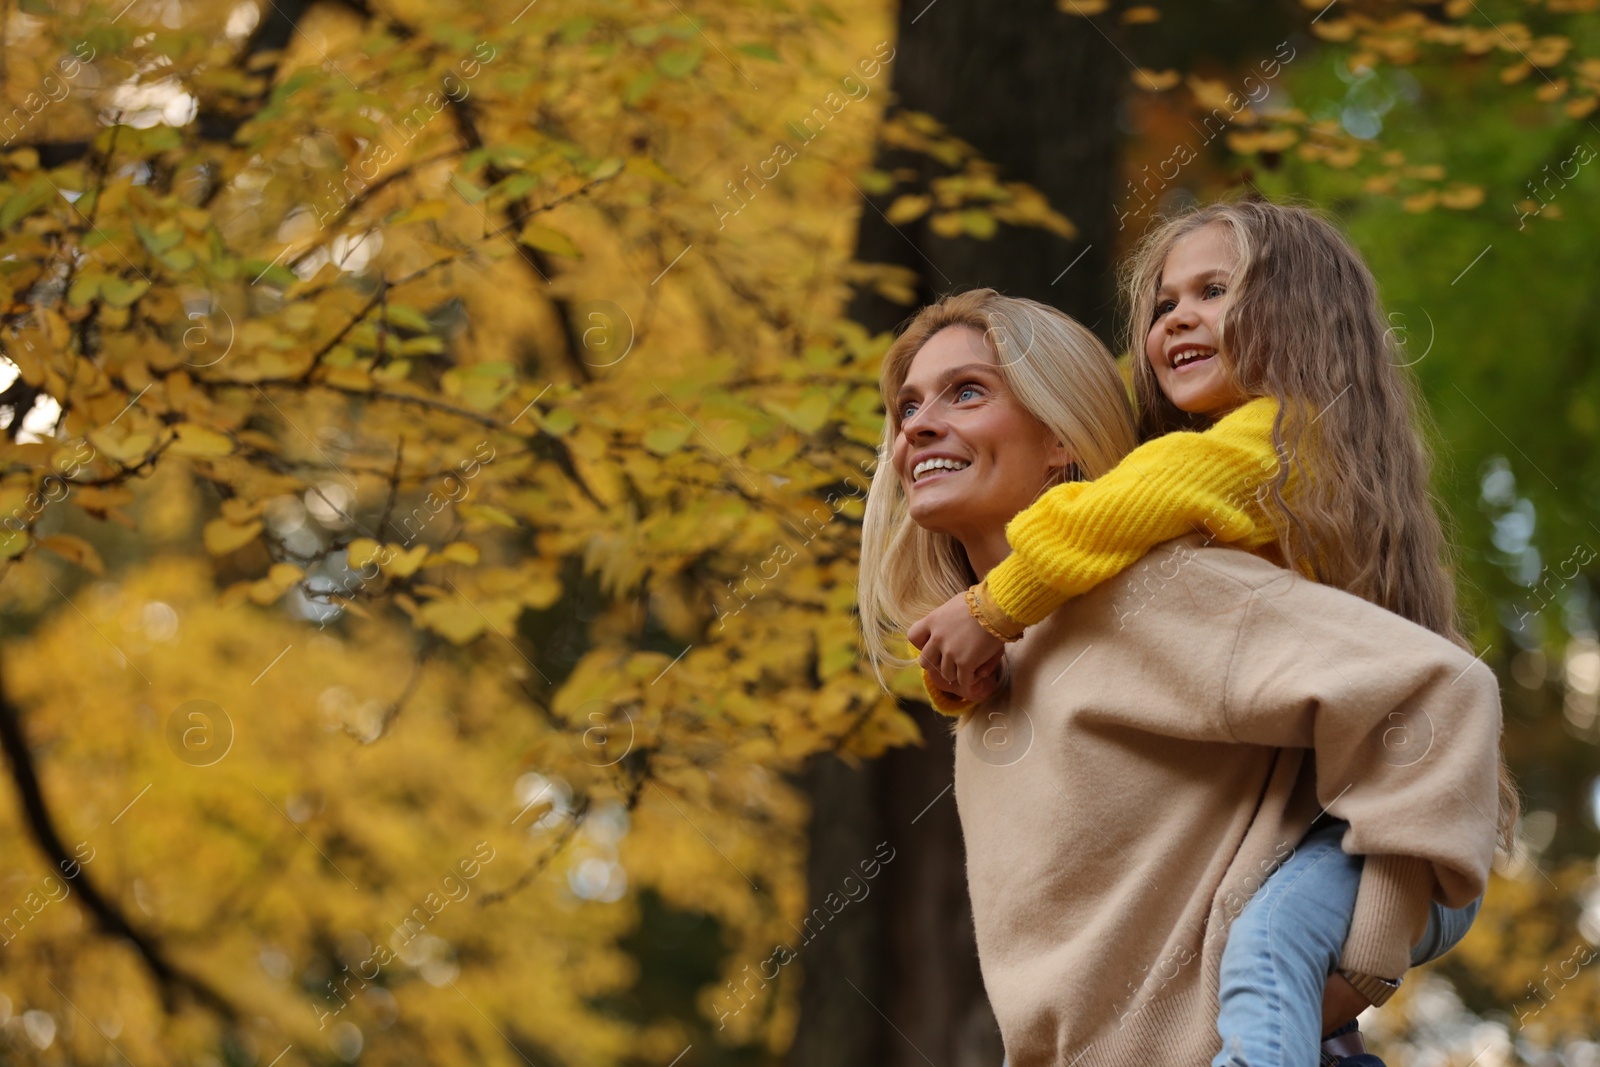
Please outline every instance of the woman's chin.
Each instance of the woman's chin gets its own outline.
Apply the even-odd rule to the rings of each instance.
[[[908,513],[914,522],[931,532],[948,533],[955,525],[952,521],[962,512],[960,500],[938,494],[935,487],[930,487],[910,499]]]

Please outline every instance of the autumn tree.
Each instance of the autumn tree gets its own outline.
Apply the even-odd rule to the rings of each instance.
[[[1105,271],[1152,196],[1249,180],[1430,221],[1441,258],[1473,229],[1546,228],[1585,195],[1547,182],[1519,221],[1489,208],[1526,183],[1424,137],[1402,149],[1370,126],[1382,94],[1322,115],[1324,60],[1361,86],[1404,69],[1479,72],[1469,93],[1418,84],[1465,111],[1541,117],[1551,151],[1594,94],[1582,4],[1543,4],[1490,39],[1457,4],[1263,12],[1261,24],[1299,34],[1265,96],[1244,106],[1274,47],[1162,52],[1185,12],[1083,3],[1029,11],[987,39],[976,7],[618,4],[435,6],[357,0],[39,5],[6,13],[0,190],[0,347],[5,357],[0,738],[13,788],[4,794],[0,1014],[9,1056],[36,1061],[692,1063],[773,1062],[787,1053],[815,1000],[854,973],[833,964],[931,869],[942,887],[881,944],[879,982],[963,952],[949,797],[926,816],[935,834],[834,835],[806,770],[882,759],[880,781],[937,785],[938,745],[909,672],[885,694],[860,666],[851,614],[861,504],[883,427],[876,369],[893,321],[945,285],[994,281],[1090,316],[1106,308]],[[1528,607],[1541,579],[1509,515],[1555,510],[1514,444],[1499,467],[1458,480],[1456,510],[1488,508],[1512,553],[1480,567],[1488,599]],[[1552,899],[1567,910],[1540,935],[1556,946],[1581,912],[1577,864],[1515,878],[1459,980],[1510,997],[1492,970]],[[1027,114],[992,123],[950,91],[964,33],[977,55],[1027,54],[1008,78],[1047,81],[1054,47],[1083,77],[1043,93],[1001,79],[995,108],[1070,108],[1071,136]],[[1540,666],[1526,718],[1591,724],[1596,681],[1564,631],[1518,638],[1567,667]],[[1142,169],[1173,157],[1165,132],[1192,120],[1217,134],[1159,191]],[[982,1015],[969,960],[939,1000],[957,1013],[935,1039],[954,1043]],[[836,862],[850,863],[876,894],[816,913],[813,899]],[[1541,392],[1492,400],[1495,425],[1520,431]],[[1579,457],[1521,442],[1548,470],[1592,472]],[[904,789],[886,810],[908,825],[926,796]],[[1572,613],[1572,577],[1531,615]],[[953,940],[905,960],[910,931]],[[1561,958],[1518,956],[1517,979]]]

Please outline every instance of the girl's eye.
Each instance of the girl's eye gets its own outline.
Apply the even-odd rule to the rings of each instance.
[[[1219,297],[1226,292],[1225,287],[1219,283],[1209,283],[1205,289],[1205,295],[1209,298]]]
[[[1152,322],[1156,321],[1165,314],[1171,311],[1175,305],[1171,300],[1156,301],[1153,313]]]

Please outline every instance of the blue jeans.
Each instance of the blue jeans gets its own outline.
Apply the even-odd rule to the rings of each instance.
[[[1214,1067],[1317,1067],[1320,1061],[1321,1009],[1326,980],[1336,968],[1350,926],[1363,863],[1362,857],[1343,853],[1340,842],[1349,824],[1335,819],[1307,834],[1293,854],[1272,874],[1244,908],[1229,931],[1221,962],[1220,1010],[1217,1026],[1224,1045],[1212,1062]],[[1482,898],[1460,909],[1448,909],[1432,902],[1426,932],[1412,951],[1412,966],[1435,959],[1462,939],[1476,915]]]

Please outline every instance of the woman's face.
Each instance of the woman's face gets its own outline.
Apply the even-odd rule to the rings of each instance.
[[[924,528],[961,538],[1002,534],[1005,523],[1029,505],[1071,459],[1044,426],[1007,389],[983,333],[971,326],[950,326],[932,336],[914,357],[897,399],[898,430],[893,440],[892,463],[907,496],[911,518]]]
[[[1166,258],[1156,296],[1153,319],[1146,340],[1146,354],[1161,390],[1178,409],[1193,414],[1220,417],[1246,399],[1233,384],[1219,354],[1220,321],[1229,299],[1228,285],[1238,259],[1223,223],[1209,223],[1175,241]]]

